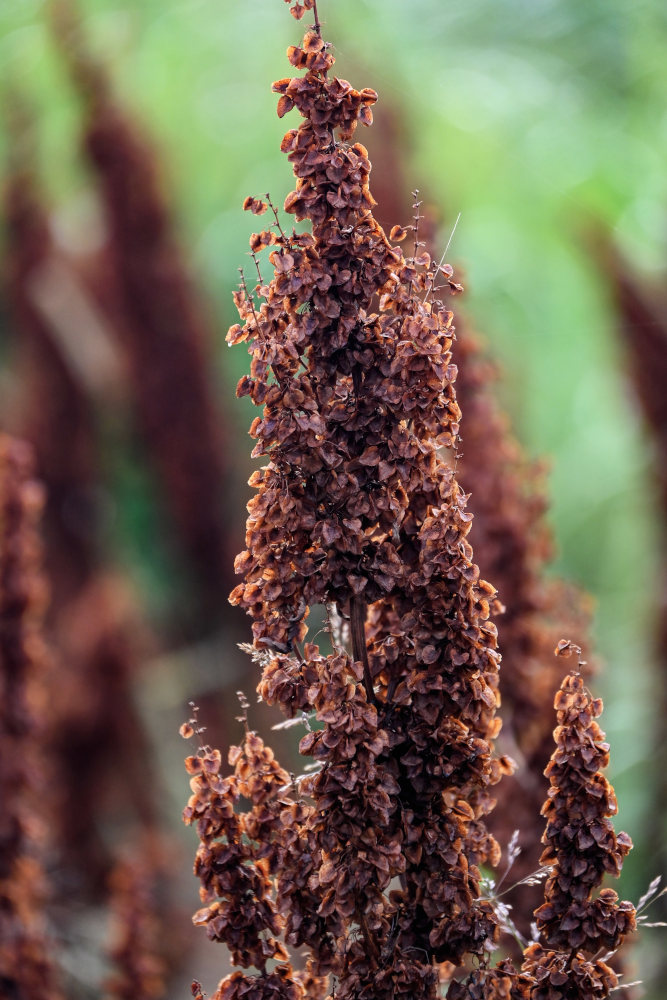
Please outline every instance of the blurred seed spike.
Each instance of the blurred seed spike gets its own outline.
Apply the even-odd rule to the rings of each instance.
[[[661,529],[659,538],[660,562],[657,595],[655,599],[656,617],[656,634],[655,639],[658,669],[652,676],[655,704],[652,740],[652,775],[651,808],[647,811],[644,856],[664,871],[667,860],[665,817],[667,813],[667,745],[664,738],[664,719],[667,715],[667,540],[667,394],[667,301],[663,284],[641,274],[633,261],[613,242],[608,233],[600,227],[586,235],[586,242],[599,268],[601,279],[607,283],[609,297],[616,314],[616,325],[627,363],[624,367],[644,417],[653,447],[651,466],[661,512],[657,522]],[[655,982],[667,981],[667,950],[663,949],[655,974]],[[667,896],[661,898],[659,914],[662,920],[667,920]],[[649,878],[650,870],[643,874]]]
[[[160,912],[157,889],[158,885],[164,882],[164,872],[160,871],[160,852],[157,834],[153,833],[137,847],[119,859],[110,875],[111,939],[109,951],[113,970],[106,983],[105,1000],[161,1000],[165,995],[165,974],[167,970],[164,954],[164,928],[157,916]]]
[[[0,434],[0,641],[0,802],[0,980],[4,996],[30,1000],[62,1000],[51,941],[47,938],[45,907],[48,893],[36,833],[40,821],[39,805],[43,800],[43,719],[34,710],[45,702],[44,685],[47,657],[41,634],[46,595],[38,527],[43,497],[41,487],[33,478],[33,457],[28,445]]]
[[[38,179],[33,127],[27,107],[17,102],[19,122],[12,125],[28,132],[9,144],[12,152],[3,193],[7,230],[6,292],[9,306],[9,334],[15,338],[18,376],[24,390],[19,425],[34,449],[39,474],[46,487],[44,526],[48,544],[45,561],[53,595],[47,621],[59,670],[51,676],[48,742],[55,779],[68,787],[69,796],[53,795],[51,820],[60,852],[60,862],[92,896],[102,896],[111,855],[100,833],[105,806],[113,798],[141,822],[152,822],[153,814],[146,783],[149,755],[144,731],[130,692],[130,679],[148,635],[140,621],[136,596],[119,576],[102,565],[100,538],[106,491],[99,466],[101,405],[119,401],[116,368],[109,382],[88,375],[107,354],[96,347],[86,366],[72,364],[72,357],[85,355],[94,334],[89,323],[93,311],[82,308],[93,300],[88,292],[84,259],[70,255],[52,238],[49,214]],[[55,303],[49,298],[62,276],[68,279]],[[60,335],[67,325],[75,347]],[[136,769],[137,758],[144,762],[141,774]]]
[[[211,385],[213,338],[207,307],[190,274],[165,197],[154,150],[141,130],[115,98],[106,68],[90,54],[74,0],[53,0],[49,8],[54,34],[83,104],[82,149],[99,187],[108,229],[104,284],[118,314],[114,328],[128,367],[135,414],[154,475],[162,486],[157,495],[172,523],[182,555],[191,572],[196,594],[187,612],[183,601],[181,628],[199,635],[225,623],[233,629],[234,617],[218,596],[230,588],[232,561],[224,512],[234,471],[227,464],[225,424]]]

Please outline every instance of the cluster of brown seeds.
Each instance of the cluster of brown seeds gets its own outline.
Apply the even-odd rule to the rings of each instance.
[[[41,549],[36,531],[43,500],[41,488],[32,477],[32,456],[26,445],[0,434],[0,798],[2,805],[0,812],[0,989],[3,995],[23,1000],[57,1000],[61,997],[44,922],[45,882],[36,833],[34,798],[39,792],[36,783],[40,763],[36,756],[36,709],[40,702],[40,676],[45,664],[45,652],[40,633],[46,593],[41,570]]]
[[[594,900],[590,896],[607,874],[618,877],[624,859],[633,844],[626,833],[616,835],[610,818],[618,811],[613,789],[601,772],[609,763],[609,747],[595,719],[602,711],[602,702],[589,694],[579,674],[566,676],[554,703],[558,714],[558,726],[555,732],[556,748],[546,772],[551,784],[548,799],[542,811],[547,821],[543,842],[546,846],[540,861],[554,867],[546,885],[546,903],[536,911],[537,925],[549,946],[595,953],[600,949],[614,951],[624,936],[634,929],[634,908],[629,902],[619,903],[617,895],[612,889],[602,889]]]
[[[457,441],[460,414],[454,388],[452,315],[440,297],[460,291],[449,266],[434,264],[415,239],[411,257],[395,246],[408,232],[397,226],[387,236],[372,214],[367,150],[353,139],[357,123],[370,124],[375,92],[329,76],[334,58],[317,22],[287,58],[306,74],[274,83],[280,117],[296,107],[303,121],[282,140],[297,182],[284,207],[311,231],[284,230],[271,199],[247,198],[244,207],[257,216],[271,211],[274,221],[249,239],[257,283],[243,279],[235,298],[241,321],[228,331],[229,344],[248,343],[251,371],[239,381],[238,392],[264,408],[250,430],[265,465],[252,475],[245,550],[235,561],[243,580],[230,597],[253,618],[254,654],[263,664],[260,697],[281,707],[287,716],[317,720],[300,742],[300,753],[313,761],[301,779],[288,780],[253,733],[232,755],[233,777],[221,778],[219,754],[206,748],[188,761],[194,792],[185,819],[197,823],[201,844],[196,863],[206,907],[194,919],[230,946],[236,963],[261,969],[258,977],[236,973],[219,987],[219,995],[305,990],[315,998],[334,986],[340,1000],[439,996],[438,964],[450,979],[453,998],[528,998],[537,978],[507,962],[488,967],[498,936],[498,917],[491,900],[480,897],[480,864],[498,864],[499,850],[484,821],[493,804],[491,789],[513,765],[492,751],[499,729],[497,636],[490,616],[496,590],[481,578],[467,538],[472,517],[445,452]],[[304,974],[293,973],[277,940],[279,930],[291,946],[309,946],[309,963]],[[325,615],[331,651],[308,639],[308,614],[318,604]],[[473,959],[481,967],[462,982],[450,977]],[[274,275],[265,282],[259,254],[266,249]],[[279,960],[280,988],[264,963]],[[237,811],[241,794],[253,802],[250,814]],[[254,770],[261,794],[246,784]],[[249,738],[263,749],[252,759]]]
[[[313,710],[323,728],[302,739],[301,752],[315,758],[321,769],[301,785],[314,804],[297,834],[309,845],[309,892],[315,894],[317,918],[300,921],[293,942],[309,941],[321,972],[335,972],[343,996],[387,979],[387,963],[402,962],[393,989],[403,980],[408,994],[421,976],[435,990],[431,961],[462,961],[466,953],[484,954],[495,935],[495,921],[489,906],[480,902],[478,862],[498,855],[482,821],[490,803],[485,791],[508,765],[492,759],[490,741],[496,736],[497,664],[495,628],[487,621],[493,588],[481,581],[466,539],[471,519],[462,493],[438,451],[456,440],[459,418],[451,359],[452,317],[437,292],[458,292],[449,268],[433,265],[427,253],[404,257],[373,218],[367,151],[352,139],[357,123],[369,124],[376,93],[328,76],[334,57],[316,28],[287,57],[306,75],[277,82],[279,116],[296,106],[304,120],[282,140],[298,182],[284,209],[311,224],[311,233],[286,233],[277,221],[250,239],[252,255],[269,246],[273,278],[254,287],[244,281],[235,299],[243,322],[229,330],[229,343],[249,341],[253,363],[237,390],[265,408],[251,428],[257,454],[270,460],[250,481],[258,491],[249,505],[246,551],[236,561],[244,580],[231,597],[252,615],[256,648],[268,652],[260,692],[290,714]],[[309,607],[320,604],[342,616],[352,639],[325,656],[313,642],[302,647]],[[252,197],[243,207],[263,214],[268,204]],[[396,226],[392,239],[407,235]]]
[[[548,505],[542,465],[529,461],[494,396],[497,368],[485,356],[481,342],[465,323],[458,322],[455,355],[458,367],[457,398],[463,412],[461,440],[457,452],[459,478],[475,514],[470,537],[481,573],[495,584],[498,594],[494,607],[502,656],[500,681],[503,727],[498,746],[517,759],[518,770],[506,781],[489,825],[501,844],[507,844],[518,829],[521,852],[512,867],[513,880],[519,884],[509,895],[516,925],[525,936],[529,935],[533,911],[541,899],[542,884],[522,881],[539,867],[543,826],[539,813],[549,787],[543,773],[553,749],[553,693],[562,681],[562,660],[552,654],[555,644],[563,633],[584,636],[590,623],[585,595],[545,572],[554,552],[554,542],[545,517]]]

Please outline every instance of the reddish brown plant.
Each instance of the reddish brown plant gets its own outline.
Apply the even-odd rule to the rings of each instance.
[[[253,364],[237,390],[265,408],[250,430],[268,463],[250,480],[258,491],[249,506],[247,549],[236,561],[244,580],[231,597],[252,615],[255,650],[266,663],[260,690],[264,699],[281,705],[288,715],[313,711],[321,727],[302,738],[300,752],[313,758],[318,772],[300,782],[291,836],[301,845],[307,864],[276,876],[288,944],[309,946],[315,975],[335,974],[338,996],[436,995],[438,978],[432,962],[461,963],[468,954],[484,957],[497,933],[492,907],[479,898],[479,862],[498,859],[498,850],[483,821],[493,802],[487,791],[508,765],[492,756],[491,743],[498,732],[496,631],[488,620],[493,588],[481,580],[466,539],[471,518],[453,472],[438,454],[456,440],[459,416],[451,360],[452,316],[438,295],[460,291],[448,266],[434,266],[425,252],[406,259],[373,218],[366,149],[352,138],[358,122],[370,125],[376,94],[329,76],[334,59],[316,24],[287,56],[306,75],[274,83],[280,117],[296,106],[304,121],[282,140],[298,181],[284,209],[311,224],[311,232],[285,232],[270,201],[274,222],[250,239],[253,253],[269,246],[274,278],[250,290],[244,278],[236,299],[242,322],[228,332],[231,344],[249,340]],[[308,606],[320,604],[346,621],[351,646],[334,637],[329,655],[306,639]],[[245,207],[260,215],[268,205],[251,198]],[[237,843],[236,831],[221,830],[226,844]],[[397,226],[391,237],[400,240],[406,234]]]
[[[453,317],[439,296],[460,292],[448,264],[434,264],[415,233],[410,257],[394,246],[408,235],[400,225],[387,236],[374,217],[367,150],[353,138],[358,123],[369,125],[376,93],[331,76],[334,59],[312,2],[315,23],[287,58],[304,75],[275,82],[280,118],[296,107],[303,120],[282,141],[297,180],[284,208],[309,229],[284,228],[271,198],[248,197],[243,207],[257,217],[271,213],[265,229],[249,238],[258,280],[250,285],[243,274],[235,299],[241,321],[227,333],[230,344],[248,343],[252,361],[236,392],[264,408],[250,430],[264,464],[249,480],[256,492],[248,505],[246,548],[235,561],[243,580],[230,597],[253,618],[253,658],[263,665],[259,695],[308,729],[299,752],[312,760],[302,776],[288,778],[254,732],[229,755],[234,774],[222,776],[220,753],[204,745],[187,763],[194,794],[185,812],[186,823],[197,822],[200,844],[196,865],[206,906],[194,919],[231,947],[234,964],[259,970],[255,976],[238,970],[221,982],[215,998],[335,996],[342,1000],[435,999],[446,984],[452,1000],[542,1000],[545,975],[551,989],[563,960],[575,983],[607,974],[595,955],[586,959],[587,944],[617,944],[632,924],[625,903],[617,907],[606,889],[578,913],[587,934],[568,955],[542,909],[543,942],[530,948],[520,971],[508,959],[492,966],[502,914],[497,898],[482,896],[481,864],[496,866],[501,852],[485,821],[494,803],[491,790],[512,763],[496,754],[499,657],[495,626],[490,621],[496,590],[481,578],[468,539],[472,516],[446,453],[457,448],[460,417],[452,359]],[[570,817],[591,811],[589,787],[569,788],[567,774],[557,773]],[[316,605],[324,610],[328,642],[308,633],[308,615]],[[592,888],[600,881],[593,850],[574,876]],[[301,974],[280,939],[308,958]],[[264,281],[259,254],[267,249],[273,276]],[[548,904],[559,906],[555,879],[548,882]],[[564,882],[573,875],[561,847]],[[183,735],[201,732],[192,719]],[[297,3],[292,9],[298,19],[307,8]],[[581,987],[577,1000],[593,998]]]
[[[609,761],[609,747],[595,719],[602,713],[602,701],[591,696],[578,670],[565,677],[555,700],[558,724],[553,736],[557,745],[546,772],[550,782],[549,796],[542,810],[546,820],[541,863],[550,868],[544,891],[545,902],[535,911],[539,940],[526,951],[523,968],[536,979],[532,1000],[596,1000],[607,996],[617,984],[617,976],[600,955],[611,956],[635,926],[635,908],[629,901],[619,902],[616,891],[600,886],[605,875],[619,876],[624,859],[633,844],[626,833],[615,834],[611,817],[618,811],[614,791],[602,773]],[[557,648],[560,655],[580,654],[580,649],[564,639]]]
[[[36,528],[44,499],[40,485],[32,478],[32,455],[25,444],[0,435],[0,793],[2,804],[0,812],[0,993],[15,1000],[59,1000],[60,994],[45,923],[46,886],[37,831],[39,827],[40,765],[39,715],[46,653],[40,633],[46,593],[41,567],[41,547]]]
[[[41,198],[31,158],[15,153],[3,191],[7,225],[6,291],[23,403],[18,422],[34,449],[37,467],[47,490],[44,520],[47,571],[54,593],[48,620],[59,669],[50,697],[48,732],[54,781],[61,794],[50,804],[56,815],[63,860],[86,890],[100,893],[111,860],[100,829],[111,805],[150,824],[155,812],[145,790],[145,767],[150,755],[130,690],[140,648],[147,645],[139,623],[135,597],[119,577],[105,569],[99,527],[99,497],[105,492],[96,456],[101,445],[98,424],[101,402],[72,361],[58,329],[59,317],[49,309],[44,290],[68,265],[51,237],[48,213]],[[136,760],[144,760],[143,772],[137,771]]]
[[[125,856],[116,865],[110,877],[111,910],[113,918],[111,956],[115,971],[106,984],[107,1000],[158,1000],[165,996],[164,976],[166,969],[164,957],[163,929],[158,913],[157,879],[159,868],[157,863],[155,838],[150,838],[140,849]]]

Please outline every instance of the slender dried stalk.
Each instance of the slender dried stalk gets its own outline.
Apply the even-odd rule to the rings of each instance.
[[[186,266],[162,189],[155,154],[139,127],[115,100],[107,73],[86,49],[72,0],[58,0],[52,4],[56,34],[84,106],[83,152],[99,184],[109,235],[107,265],[113,275],[115,304],[121,306],[115,327],[128,366],[135,412],[150,462],[161,485],[160,496],[173,526],[197,594],[192,613],[197,631],[214,628],[231,616],[220,596],[229,590],[231,557],[224,513],[231,471],[225,454],[224,423],[213,395],[211,382],[213,337],[205,307]]]
[[[0,791],[2,806],[0,813],[0,985],[3,995],[18,1000],[61,1000],[46,930],[43,909],[47,895],[36,837],[35,797],[42,791],[35,785],[39,766],[39,724],[36,714],[46,655],[40,633],[46,593],[41,570],[41,549],[36,529],[42,505],[42,489],[32,478],[32,457],[26,445],[2,435],[0,439]]]
[[[31,161],[16,155],[6,182],[4,200],[8,226],[6,286],[24,400],[21,428],[34,448],[36,463],[48,492],[44,516],[47,568],[54,595],[48,620],[60,669],[52,691],[47,735],[54,778],[51,807],[59,830],[59,844],[65,864],[76,871],[91,895],[102,893],[111,856],[99,832],[110,788],[114,788],[116,803],[122,802],[147,825],[154,819],[154,809],[146,792],[147,743],[129,688],[138,662],[137,649],[146,645],[138,619],[135,599],[124,582],[103,568],[96,499],[103,491],[96,455],[99,447],[98,400],[73,368],[57,332],[55,319],[39,295],[47,276],[63,261],[50,236],[47,210],[43,205]],[[137,759],[144,761],[142,772],[137,771]]]
[[[635,929],[635,907],[628,901],[619,902],[615,890],[599,887],[606,873],[617,877],[633,843],[625,832],[616,835],[610,818],[618,811],[613,789],[601,772],[609,763],[609,747],[595,719],[602,713],[602,701],[591,697],[578,670],[566,676],[555,699],[558,722],[554,735],[556,747],[546,772],[550,782],[549,796],[542,810],[547,822],[542,842],[545,848],[540,861],[551,868],[545,887],[545,902],[535,913],[540,940],[527,949],[523,968],[537,980],[532,1000],[595,1000],[607,997],[618,981],[614,972],[599,954],[613,955],[627,935]],[[560,641],[558,651],[561,656],[582,652],[568,641]]]
[[[374,217],[367,150],[353,139],[358,123],[370,125],[376,93],[330,76],[334,61],[317,16],[300,45],[288,48],[288,61],[306,75],[275,82],[279,118],[296,108],[303,119],[281,142],[297,178],[284,210],[311,225],[307,232],[283,227],[272,201],[249,196],[243,207],[259,217],[272,209],[267,228],[249,238],[253,256],[267,249],[274,276],[251,287],[243,275],[235,299],[241,321],[228,331],[229,343],[248,343],[252,361],[236,392],[264,408],[250,429],[266,465],[253,475],[245,549],[235,564],[244,581],[230,595],[253,618],[254,656],[264,667],[259,693],[291,718],[305,715],[309,732],[300,740],[300,754],[313,760],[305,774],[290,781],[254,732],[230,752],[231,776],[223,775],[220,752],[203,745],[187,762],[193,791],[184,819],[197,825],[200,842],[196,866],[205,907],[195,917],[214,940],[227,942],[234,962],[259,974],[236,971],[220,983],[215,999],[336,995],[341,1000],[436,999],[440,983],[449,981],[449,1000],[524,1000],[604,997],[614,975],[584,957],[589,944],[616,944],[631,926],[630,910],[605,891],[574,914],[589,937],[564,943],[541,910],[545,949],[535,945],[519,972],[508,959],[491,966],[502,916],[496,900],[481,897],[480,863],[497,865],[500,849],[486,826],[494,786],[511,764],[492,749],[499,730],[496,627],[489,620],[496,590],[481,578],[468,539],[472,517],[453,469],[441,456],[458,444],[460,412],[454,388],[453,317],[437,294],[460,292],[448,265],[433,265],[415,230],[413,254],[407,258],[396,245],[408,232],[398,225],[387,236]],[[597,776],[573,789],[579,760],[563,772],[557,750],[550,772],[558,784],[555,813],[590,817],[595,785],[608,793],[598,812],[606,861],[590,850],[576,873],[552,823],[545,836],[556,855],[547,904],[559,906],[559,874],[593,888],[611,857],[619,862],[627,843],[605,825],[612,794]],[[605,754],[588,755],[584,740],[600,736],[588,722],[563,716],[559,751],[580,739],[582,766],[603,767]],[[333,649],[320,649],[308,632],[308,610],[317,604],[326,609]],[[281,939],[309,957],[304,976],[296,972]],[[558,985],[561,966],[571,973],[576,991],[543,992]],[[184,736],[202,735],[195,718],[183,727]],[[291,7],[298,20],[314,4],[308,1]],[[332,622],[347,622],[350,645]],[[599,980],[587,993],[589,965]]]

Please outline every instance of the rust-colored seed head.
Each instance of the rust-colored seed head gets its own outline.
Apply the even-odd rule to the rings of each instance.
[[[463,493],[438,451],[456,441],[459,417],[451,359],[452,315],[439,296],[460,291],[448,266],[435,266],[427,253],[405,258],[373,217],[367,150],[353,138],[358,124],[370,125],[377,94],[329,75],[334,59],[316,24],[288,54],[289,63],[306,74],[274,83],[280,118],[296,107],[303,121],[283,138],[282,148],[293,166],[297,186],[285,199],[285,211],[311,223],[311,232],[284,231],[269,198],[275,222],[249,239],[253,254],[268,248],[274,277],[250,289],[244,277],[235,298],[241,321],[228,334],[229,343],[248,342],[253,362],[237,389],[264,409],[250,429],[267,464],[252,476],[245,551],[236,560],[243,579],[230,598],[252,615],[255,649],[267,660],[259,692],[290,715],[314,711],[322,727],[302,738],[300,752],[314,758],[318,771],[299,786],[315,807],[290,806],[289,839],[303,863],[278,871],[278,892],[289,944],[311,946],[317,974],[333,971],[339,978],[337,995],[352,998],[362,989],[390,993],[436,995],[431,961],[461,961],[467,953],[482,955],[497,932],[491,907],[479,900],[479,863],[498,855],[482,819],[493,802],[486,791],[508,766],[491,758],[491,741],[498,731],[496,631],[488,620],[493,588],[480,579],[466,538],[471,520]],[[309,608],[319,603],[343,618],[352,640],[326,654],[306,639]],[[264,213],[266,202],[250,197],[243,207]]]
[[[263,409],[249,430],[266,464],[252,475],[245,550],[235,560],[242,580],[230,597],[253,618],[253,657],[263,665],[259,694],[291,718],[307,719],[299,753],[311,759],[305,775],[288,779],[254,732],[230,754],[231,777],[222,776],[220,753],[204,746],[187,764],[194,794],[185,812],[186,822],[196,822],[201,843],[196,862],[205,907],[195,917],[214,939],[227,942],[236,964],[261,970],[255,977],[235,972],[221,983],[216,997],[323,996],[333,975],[337,1000],[436,999],[440,989],[437,964],[453,973],[473,957],[480,969],[450,986],[452,999],[531,1000],[538,967],[517,971],[509,961],[487,967],[498,936],[498,917],[490,899],[480,898],[480,864],[497,865],[500,850],[485,826],[494,786],[512,763],[492,754],[499,728],[497,636],[489,619],[496,589],[481,578],[467,537],[472,519],[453,470],[441,456],[457,442],[460,418],[452,359],[453,317],[439,295],[460,292],[449,265],[434,265],[415,239],[411,258],[394,245],[374,217],[367,150],[354,139],[358,124],[370,125],[376,94],[329,75],[335,60],[317,22],[288,53],[290,64],[304,74],[275,82],[280,118],[296,108],[302,120],[281,142],[297,180],[284,208],[310,231],[285,230],[271,198],[247,198],[243,208],[274,220],[249,239],[259,281],[251,287],[242,273],[235,301],[241,320],[228,331],[229,344],[247,343],[252,363],[236,389]],[[330,648],[308,635],[308,611],[317,604],[325,611]],[[279,936],[291,947],[308,949],[306,972],[293,971]],[[274,273],[265,283],[257,254],[266,252]],[[308,5],[292,8],[299,19]]]
[[[31,450],[23,443],[0,434],[0,802],[0,981],[4,995],[23,1000],[61,1000],[42,911],[46,900],[45,880],[35,836],[34,800],[38,792],[35,781],[39,770],[38,720],[34,706],[41,701],[40,688],[46,653],[40,635],[46,592],[41,570],[41,549],[37,529],[43,499],[41,486],[32,478],[33,466]]]
[[[619,902],[613,889],[603,888],[594,900],[591,895],[606,874],[617,877],[632,843],[626,833],[616,835],[610,818],[618,811],[613,789],[601,772],[609,762],[609,747],[596,720],[602,710],[602,700],[592,698],[579,674],[570,674],[565,679],[555,699],[558,722],[554,735],[557,747],[545,772],[550,781],[549,797],[542,810],[547,822],[543,842],[545,846],[540,863],[554,866],[545,886],[545,902],[535,913],[538,927],[548,947],[595,953],[600,949],[615,950],[635,925],[634,907],[628,902]]]
[[[592,897],[606,875],[618,876],[624,859],[633,844],[625,832],[616,835],[610,818],[617,810],[613,789],[602,774],[609,761],[609,747],[596,720],[602,710],[602,701],[591,696],[578,672],[567,674],[555,698],[558,724],[554,732],[556,747],[545,773],[550,782],[549,795],[542,812],[546,819],[541,863],[552,867],[545,885],[545,903],[534,912],[540,939],[526,950],[522,970],[535,980],[530,1000],[596,1000],[606,998],[618,982],[616,974],[598,954],[614,952],[635,927],[635,907],[628,901],[619,902],[615,891],[605,887]],[[560,641],[556,651],[561,657],[582,651],[567,640]]]

